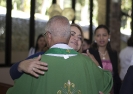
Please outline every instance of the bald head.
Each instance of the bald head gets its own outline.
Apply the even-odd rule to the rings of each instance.
[[[64,43],[68,43],[68,41],[70,37],[70,26],[69,22],[67,18],[62,16],[55,16],[51,18],[47,23],[45,29],[46,32],[50,32],[53,40],[55,43],[64,42]]]

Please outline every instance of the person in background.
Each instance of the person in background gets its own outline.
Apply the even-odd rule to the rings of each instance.
[[[125,75],[126,74],[128,69],[130,65],[133,65],[131,61],[132,61],[133,51],[133,33],[129,39],[128,39],[127,43],[127,47],[122,50],[121,51],[119,55],[120,61],[120,76],[121,80],[123,80]]]
[[[30,94],[28,93],[37,94],[45,93],[48,94],[53,94],[57,92],[57,94],[68,93],[73,93],[73,92],[81,94],[81,93],[86,94],[90,93],[91,94],[97,94],[102,89],[103,93],[108,94],[112,86],[112,77],[109,71],[105,71],[97,67],[91,59],[77,52],[70,47],[65,44],[68,43],[70,36],[67,35],[70,35],[69,21],[64,17],[60,16],[55,16],[49,20],[46,26],[46,31],[47,44],[50,49],[44,53],[40,61],[47,62],[49,66],[49,70],[47,71],[45,75],[43,75],[37,79],[27,74],[23,74],[19,79],[16,79],[16,82],[14,86],[8,90],[7,94]],[[77,38],[78,41],[81,38]],[[77,42],[73,44],[77,45]],[[99,79],[101,79],[100,83]],[[56,76],[53,75],[57,74],[56,75]]]
[[[118,94],[133,94],[133,65],[129,67],[122,83],[122,85],[120,91],[120,93]]]
[[[91,42],[89,39],[84,38],[83,44],[82,47],[83,52],[90,48]]]
[[[46,43],[44,38],[42,34],[40,34],[37,38],[35,47],[32,47],[30,48],[28,56],[30,56],[36,53],[44,51],[46,47]]]
[[[97,64],[101,66],[104,70],[108,70],[112,73],[114,84],[113,82],[113,87],[111,93],[112,94],[119,94],[120,86],[121,88],[121,82],[118,71],[118,59],[117,52],[111,48],[110,41],[110,32],[108,28],[104,25],[100,25],[95,29],[94,34],[94,44],[93,42],[90,48],[87,53],[88,55],[94,59],[94,62],[95,60]]]

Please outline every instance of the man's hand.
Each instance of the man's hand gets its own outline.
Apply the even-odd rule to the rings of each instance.
[[[48,67],[47,63],[43,62],[40,61],[41,57],[41,55],[40,55],[37,57],[38,58],[25,60],[21,62],[20,63],[18,67],[18,71],[21,72],[23,72],[28,73],[36,77],[39,77],[39,74],[44,74],[45,73],[44,70],[48,70],[48,69],[47,65]]]

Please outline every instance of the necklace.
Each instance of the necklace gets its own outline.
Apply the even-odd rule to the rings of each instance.
[[[102,54],[99,50],[100,55],[101,55],[103,60],[105,60],[105,57],[107,53],[107,51],[104,52],[106,53]]]

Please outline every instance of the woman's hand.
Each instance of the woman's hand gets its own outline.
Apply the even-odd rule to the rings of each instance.
[[[48,69],[47,65],[48,67],[47,63],[43,62],[40,61],[41,57],[41,55],[40,55],[37,57],[38,58],[25,60],[21,62],[20,63],[18,67],[18,70],[19,72],[23,72],[28,73],[36,77],[39,77],[39,73],[41,75],[45,73],[44,70],[48,70]]]
[[[91,58],[92,61],[98,66],[100,66],[96,59],[95,58],[89,51],[88,49],[85,54],[84,52],[83,54]]]
[[[103,92],[99,91],[99,94],[105,94]]]

